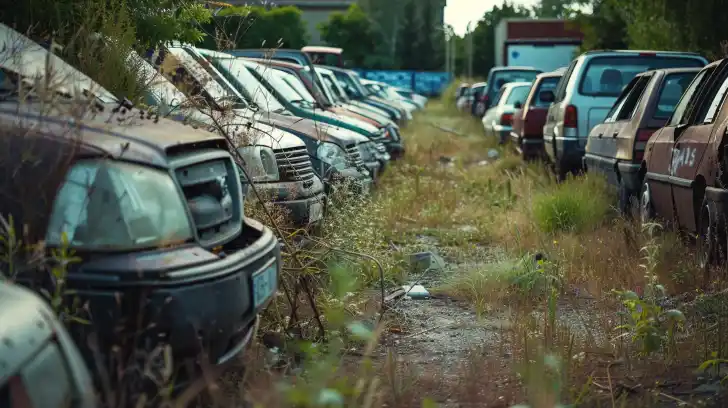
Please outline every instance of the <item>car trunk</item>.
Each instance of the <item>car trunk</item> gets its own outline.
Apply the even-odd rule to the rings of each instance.
[[[543,108],[531,107],[526,113],[523,128],[524,126],[524,137],[529,138],[543,138],[543,127],[545,123],[548,109]]]

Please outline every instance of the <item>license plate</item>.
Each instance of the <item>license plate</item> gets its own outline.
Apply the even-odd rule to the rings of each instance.
[[[310,205],[309,210],[309,223],[313,223],[318,221],[322,219],[323,217],[323,204],[319,202],[315,202]]]
[[[275,262],[253,275],[253,290],[255,307],[258,307],[262,304],[276,291],[277,285],[277,266],[276,262]]]

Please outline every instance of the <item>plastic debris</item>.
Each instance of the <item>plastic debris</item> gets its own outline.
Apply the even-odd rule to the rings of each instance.
[[[431,252],[420,252],[420,253],[409,254],[409,261],[412,273],[423,273],[427,271],[440,271],[444,269],[445,263],[443,259],[437,255]]]
[[[488,158],[492,159],[496,159],[500,157],[500,153],[499,152],[497,149],[492,148],[490,149],[489,149],[487,154]]]
[[[413,286],[407,285],[403,285],[401,289],[404,289],[406,298],[415,299],[429,299],[430,295],[428,291],[423,286],[418,284]]]

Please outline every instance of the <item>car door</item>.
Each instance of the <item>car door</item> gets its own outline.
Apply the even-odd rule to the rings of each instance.
[[[496,135],[495,131],[493,127],[496,124],[501,111],[500,106],[502,101],[504,101],[507,96],[507,87],[503,87],[498,93],[494,99],[494,102],[491,106],[485,113],[483,117],[482,122],[486,130],[486,135],[495,137]]]
[[[650,191],[653,205],[656,215],[668,221],[676,221],[673,203],[672,178],[673,172],[673,150],[676,142],[687,127],[689,127],[691,114],[699,103],[701,91],[716,66],[708,66],[698,74],[685,91],[666,126],[657,131],[648,143],[646,155],[647,159],[647,178],[650,184]]]
[[[598,125],[590,132],[586,150],[586,158],[588,167],[605,175],[610,183],[614,185],[618,184],[615,170],[617,161],[616,156],[618,148],[618,138],[621,129],[628,125],[652,75],[634,77],[618,97],[604,121]]]
[[[694,184],[699,166],[709,146],[715,118],[728,90],[728,70],[723,62],[716,68],[710,81],[703,90],[699,105],[693,111],[689,126],[676,135],[676,141],[672,151],[671,170],[671,181],[675,208],[679,225],[688,230],[697,231],[696,207],[701,204],[702,198],[695,195]]]
[[[566,72],[559,82],[554,93],[554,102],[549,106],[543,131],[544,143],[544,147],[547,154],[552,162],[557,162],[556,142],[556,138],[559,134],[559,121],[563,126],[563,113],[565,107],[563,105],[569,83],[579,59],[575,59],[569,66]]]

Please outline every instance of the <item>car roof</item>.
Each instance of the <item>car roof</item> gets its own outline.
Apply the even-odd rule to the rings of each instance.
[[[253,58],[245,57],[241,57],[247,60],[252,61],[264,65],[270,65],[297,70],[301,70],[305,68],[304,66],[299,64],[286,61],[277,60],[271,59]]]
[[[504,83],[503,88],[512,88],[526,86],[531,86],[532,84],[532,82],[511,82],[506,84],[505,85]]]
[[[479,83],[475,83],[470,86],[472,88],[486,86],[487,84],[487,82],[477,82]]]
[[[592,50],[584,52],[582,55],[591,55],[604,53],[625,54],[645,54],[668,55],[683,55],[703,57],[700,53],[687,51],[674,51],[652,50],[629,50],[619,49],[615,50],[609,49],[602,49],[600,50]]]
[[[344,51],[343,50],[342,48],[331,47],[321,46],[305,46],[300,50],[304,52],[321,53],[333,53],[340,54]]]
[[[650,73],[657,72],[663,73],[665,75],[679,73],[696,73],[703,69],[702,68],[696,67],[685,67],[681,68],[664,68],[641,72],[636,76],[643,76]]]
[[[525,66],[504,66],[502,67],[495,67],[491,69],[491,72],[510,71],[510,70],[517,71],[540,71],[540,70],[533,67]]]
[[[224,147],[228,144],[226,139],[219,135],[192,127],[179,122],[163,118],[143,118],[134,110],[130,109],[124,114],[111,112],[117,105],[105,106],[104,111],[96,114],[89,112],[79,120],[69,117],[67,106],[50,106],[30,103],[4,102],[0,104],[0,123],[37,129],[42,129],[42,133],[52,138],[66,138],[69,143],[80,143],[86,153],[104,155],[164,168],[169,167],[169,155],[171,150],[181,147],[209,146]]]

